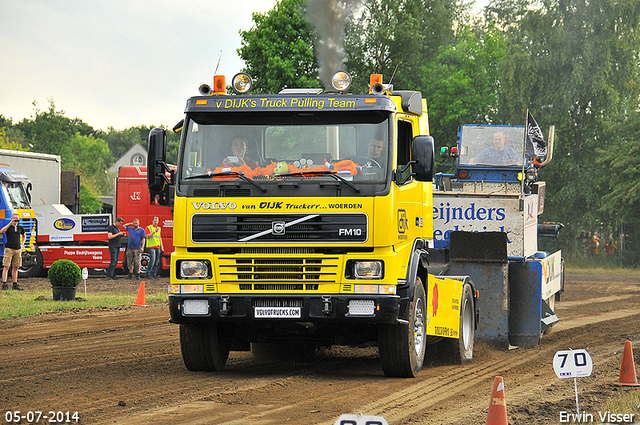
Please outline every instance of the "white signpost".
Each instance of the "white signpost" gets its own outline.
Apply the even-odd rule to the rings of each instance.
[[[84,282],[85,301],[87,300],[86,283],[86,281],[88,277],[88,270],[85,266],[82,270],[82,278]]]
[[[589,354],[585,349],[570,350],[561,350],[556,353],[553,360],[553,366],[556,374],[560,379],[574,378],[574,382],[576,398],[577,413],[580,414],[578,397],[577,378],[582,377],[587,377],[591,375],[593,368],[593,363]]]

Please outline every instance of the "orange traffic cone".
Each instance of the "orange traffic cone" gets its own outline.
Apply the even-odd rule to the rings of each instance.
[[[632,346],[630,341],[626,341],[624,349],[622,363],[619,380],[619,385],[626,386],[640,386],[637,380],[634,361],[633,357]]]
[[[487,417],[486,425],[508,425],[506,405],[506,401],[504,391],[503,377],[497,376],[494,380],[494,384]]]
[[[146,282],[142,281],[141,282],[137,296],[136,300],[134,304],[131,305],[135,306],[147,306],[145,302],[145,283]]]

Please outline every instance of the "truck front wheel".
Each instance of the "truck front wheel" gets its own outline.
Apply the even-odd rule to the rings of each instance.
[[[35,265],[19,267],[21,268],[18,269],[18,274],[19,278],[27,278],[36,277],[40,276],[43,272],[41,265],[37,264],[33,264]]]
[[[180,324],[180,342],[183,361],[187,369],[191,371],[221,371],[224,367],[228,358],[231,340],[227,337],[223,337],[220,331],[220,327],[218,323],[204,324],[199,323],[195,324]]]
[[[41,276],[43,273],[43,266],[42,268],[43,261],[42,254],[37,250],[35,254],[36,256],[36,263],[29,265],[24,265],[18,269],[18,278],[28,278]]]
[[[423,365],[426,348],[426,298],[425,291],[420,278],[416,278],[413,296],[409,309],[409,323],[396,325],[380,325],[378,339],[380,357],[383,370],[387,377],[416,377]]]

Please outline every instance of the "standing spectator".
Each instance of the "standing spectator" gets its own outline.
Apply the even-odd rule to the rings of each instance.
[[[23,227],[19,225],[19,215],[14,213],[11,218],[11,221],[0,230],[0,233],[6,234],[6,240],[3,260],[2,285],[2,290],[9,290],[7,282],[9,267],[12,267],[13,290],[25,290],[17,284],[18,274],[18,270],[22,265],[22,258],[21,256],[25,232]]]
[[[126,259],[129,270],[129,279],[140,278],[141,255],[144,248],[144,244],[146,239],[146,235],[144,229],[139,226],[139,218],[134,218],[131,222],[123,225],[129,233],[128,246],[126,254]]]
[[[607,242],[604,248],[605,252],[607,256],[612,256],[614,253],[618,248],[614,241],[613,240],[609,240],[611,241]]]
[[[599,238],[596,232],[593,236],[592,240],[590,242],[590,251],[591,255],[598,255],[599,253]]]
[[[147,278],[157,279],[157,271],[162,253],[164,250],[161,234],[161,228],[158,226],[159,222],[159,217],[153,217],[152,223],[146,227],[146,244],[150,259],[147,268]]]
[[[121,245],[121,238],[125,233],[124,231],[120,231],[119,227],[124,223],[124,219],[121,217],[117,217],[114,223],[108,227],[107,232],[109,248],[110,257],[110,261],[109,266],[107,270],[107,279],[116,279],[115,272],[119,256],[120,249]]]

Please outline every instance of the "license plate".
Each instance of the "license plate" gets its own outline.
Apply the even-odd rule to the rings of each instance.
[[[301,307],[254,307],[254,318],[301,318]]]

